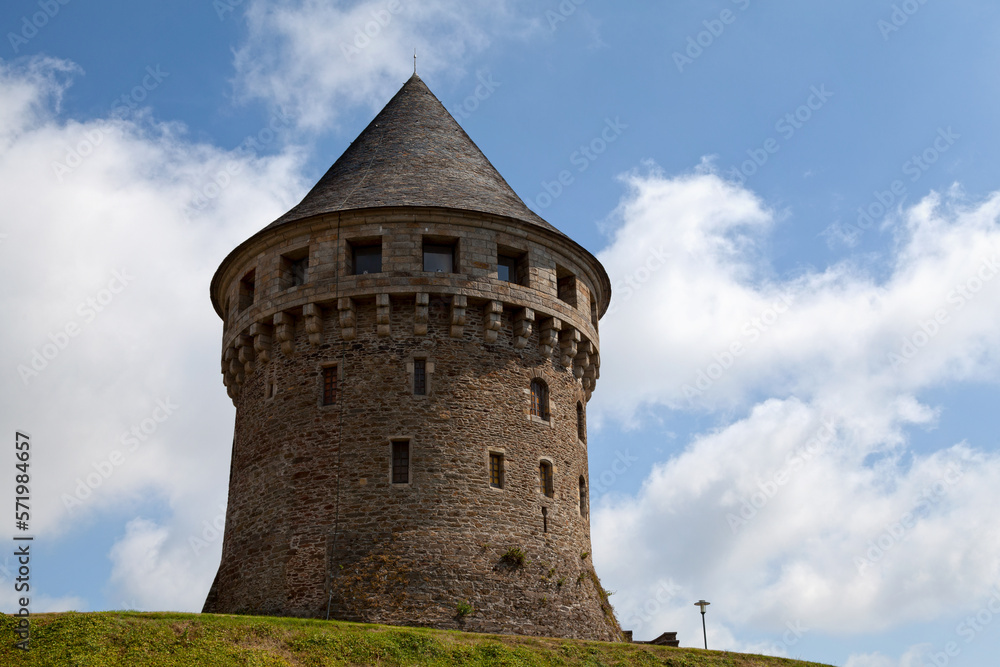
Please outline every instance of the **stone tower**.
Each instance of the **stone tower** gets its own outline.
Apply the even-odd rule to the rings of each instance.
[[[203,611],[329,618],[506,633],[618,640],[621,633],[590,561],[586,405],[599,374],[598,321],[611,299],[609,277],[593,255],[529,210],[418,76],[414,74],[298,205],[238,246],[225,258],[211,282],[211,299],[223,321],[222,370],[236,416],[222,561]]]

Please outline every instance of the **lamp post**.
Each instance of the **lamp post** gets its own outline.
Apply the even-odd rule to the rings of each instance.
[[[707,651],[707,633],[705,623],[705,615],[706,611],[705,608],[711,603],[702,599],[697,602],[693,604],[700,607],[702,617],[703,633],[705,648]]]

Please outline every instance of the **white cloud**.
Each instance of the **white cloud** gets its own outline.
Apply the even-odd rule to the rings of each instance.
[[[844,667],[923,667],[927,664],[923,658],[930,645],[923,644],[912,647],[905,652],[898,660],[890,658],[880,653],[858,654],[850,655]]]
[[[972,204],[957,190],[928,197],[902,216],[881,279],[848,261],[787,278],[774,275],[762,251],[769,233],[780,233],[771,211],[750,192],[722,180],[708,168],[671,179],[652,167],[625,177],[629,190],[615,215],[618,225],[611,244],[600,256],[617,288],[613,315],[602,323],[602,377],[591,412],[633,426],[658,408],[715,413],[721,425],[694,438],[680,454],[654,467],[635,497],[607,497],[596,503],[592,530],[601,573],[613,588],[625,627],[640,625],[644,634],[683,626],[687,645],[699,644],[689,603],[699,595],[712,600],[718,647],[754,650],[726,627],[784,636],[795,624],[824,633],[858,633],[932,619],[976,603],[1000,576],[1000,519],[983,509],[1000,504],[1000,457],[970,444],[943,442],[930,455],[908,451],[908,427],[933,427],[940,408],[920,401],[921,393],[931,388],[998,379],[1000,280],[992,280],[998,268],[1000,194]],[[673,577],[685,596],[655,605],[656,573]],[[784,642],[763,652],[786,653]]]
[[[201,541],[193,549],[191,539],[202,540],[202,534],[194,531],[184,536],[182,528],[164,526],[143,518],[138,518],[127,523],[125,535],[114,546],[109,555],[113,566],[110,583],[113,590],[112,599],[128,600],[131,607],[146,610],[167,610],[200,611],[214,576],[221,548],[221,534],[216,531],[209,534],[215,536],[213,542]],[[202,554],[202,544],[210,545]],[[174,521],[181,526],[186,522]]]
[[[244,96],[263,99],[293,115],[302,127],[310,130],[325,129],[339,118],[342,109],[360,104],[377,108],[394,93],[412,70],[414,48],[418,56],[418,71],[422,76],[438,74],[458,76],[473,54],[482,53],[498,35],[508,38],[540,30],[542,16],[520,16],[515,8],[516,0],[462,2],[458,0],[413,1],[409,0],[367,0],[360,2],[320,2],[316,0],[288,0],[277,3],[256,0],[247,6],[246,19],[249,31],[246,43],[236,52],[237,88]]]
[[[233,411],[220,379],[218,352],[221,324],[210,303],[207,285],[226,252],[290,207],[289,193],[303,191],[296,152],[264,158],[190,142],[178,126],[150,121],[148,113],[135,119],[109,118],[83,123],[57,117],[59,97],[75,67],[60,61],[36,59],[0,66],[0,143],[2,233],[7,235],[0,247],[0,280],[8,325],[0,331],[6,362],[0,388],[5,432],[20,430],[31,433],[32,531],[43,540],[109,511],[126,512],[140,502],[158,501],[168,512],[158,528],[179,537],[173,550],[151,538],[157,534],[144,525],[133,526],[116,550],[120,599],[140,598],[151,608],[190,605],[190,599],[167,591],[182,568],[190,582],[212,581],[220,544],[214,543],[194,558],[185,536],[201,534],[201,521],[212,520],[225,500]],[[144,589],[123,563],[143,546],[154,560]],[[228,168],[237,175],[202,209],[195,205],[212,175]],[[13,497],[12,476],[0,479],[2,497]],[[158,603],[153,592],[158,580],[165,595]],[[77,598],[58,603],[80,608]],[[205,583],[194,597],[208,592]]]

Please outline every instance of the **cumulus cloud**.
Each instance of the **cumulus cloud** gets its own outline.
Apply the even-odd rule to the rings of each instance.
[[[456,77],[462,74],[462,64],[486,49],[497,36],[513,37],[539,31],[542,17],[516,11],[517,0],[463,2],[459,0],[437,0],[416,3],[405,0],[367,0],[360,2],[320,2],[316,0],[287,0],[276,3],[256,0],[248,5],[245,16],[248,27],[247,41],[236,53],[237,89],[244,97],[264,99],[291,114],[307,130],[325,129],[339,118],[341,110],[359,103],[374,107],[384,103],[412,68],[414,48],[418,55],[418,71],[423,75],[439,73]]]
[[[628,191],[616,213],[612,242],[600,255],[616,287],[613,316],[602,322],[602,380],[590,412],[634,427],[649,413],[663,408],[716,415],[720,426],[693,438],[679,454],[655,466],[636,495],[607,497],[596,504],[593,520],[595,547],[624,623],[646,634],[683,627],[689,643],[700,634],[687,599],[710,594],[719,628],[713,646],[787,654],[802,632],[855,633],[932,619],[975,603],[1000,575],[1000,519],[982,509],[1000,503],[1000,457],[964,442],[942,442],[930,453],[914,453],[908,446],[908,427],[934,427],[939,408],[921,401],[922,391],[969,381],[997,381],[1000,334],[993,324],[1000,313],[998,194],[972,203],[958,190],[930,195],[902,215],[879,276],[850,261],[786,277],[775,275],[766,258],[767,237],[781,232],[774,215],[754,194],[719,178],[708,166],[672,179],[651,166],[624,177]],[[783,638],[762,647],[734,639],[727,627],[738,626]],[[676,596],[663,596],[655,572],[673,573]]]
[[[0,389],[5,432],[26,431],[32,435],[32,532],[46,539],[111,512],[125,512],[141,503],[156,503],[165,515],[159,527],[188,550],[188,536],[201,536],[203,520],[212,521],[225,500],[233,411],[219,380],[218,341],[222,325],[210,305],[207,287],[216,266],[230,249],[292,205],[289,193],[301,193],[300,158],[293,150],[265,158],[246,151],[229,152],[185,139],[184,128],[151,120],[148,113],[127,118],[113,115],[84,123],[59,117],[60,94],[81,71],[70,63],[40,58],[0,66],[0,178],[3,215],[0,270],[7,323],[0,333],[6,361]],[[192,570],[204,596],[216,565],[222,542],[211,542],[206,549],[148,570],[148,589],[120,590],[121,599],[141,598],[153,609],[166,605],[192,609],[191,600],[168,593],[158,603],[151,590],[171,591],[180,561]],[[154,560],[174,557],[143,523],[126,531],[114,553],[117,569],[123,567],[144,546]],[[222,170],[232,177],[206,197],[205,187]],[[0,478],[0,495],[13,497],[12,477]],[[49,606],[82,607],[78,599],[64,599]],[[118,582],[138,581],[116,571]]]

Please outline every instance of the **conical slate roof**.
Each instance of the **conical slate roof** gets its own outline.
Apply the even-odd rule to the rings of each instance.
[[[441,207],[477,211],[515,218],[554,231],[559,231],[528,208],[419,77],[414,74],[304,198],[300,203],[267,227],[272,228],[284,223],[324,213],[374,207],[405,206]]]

